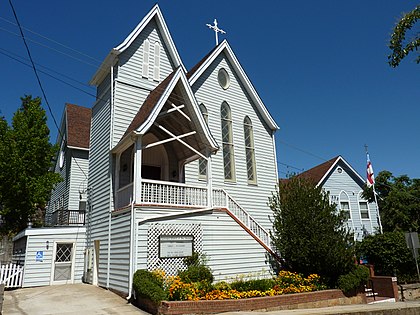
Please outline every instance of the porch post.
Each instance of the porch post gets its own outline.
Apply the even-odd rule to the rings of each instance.
[[[212,165],[211,160],[212,162],[211,153],[207,158],[207,180],[208,198],[208,206],[209,208],[213,206],[213,200],[212,179]]]
[[[134,156],[134,166],[133,187],[133,200],[135,204],[137,203],[141,203],[141,192],[142,176],[141,172],[142,166],[142,136],[138,136],[135,143]]]

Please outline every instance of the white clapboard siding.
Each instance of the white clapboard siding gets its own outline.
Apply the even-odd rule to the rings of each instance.
[[[89,233],[88,246],[93,247],[93,240],[99,240],[100,248],[100,255],[98,275],[98,281],[100,286],[106,286],[106,282],[108,241],[108,216],[110,208],[110,188],[109,168],[110,132],[111,125],[110,106],[109,97],[110,95],[109,90],[102,98],[92,109],[92,117],[90,143],[89,170],[89,181],[91,208],[91,212],[88,224],[91,233]],[[109,99],[105,102],[103,99]]]
[[[70,177],[69,186],[68,195],[69,193],[68,210],[79,210],[80,192],[87,190],[88,178],[88,169],[89,159],[88,161],[89,154],[89,150],[84,150],[72,149]]]
[[[235,169],[236,181],[232,183],[224,181],[224,173],[222,147],[212,159],[213,188],[224,188],[235,200],[263,225],[267,229],[271,229],[271,223],[269,218],[271,211],[267,205],[269,197],[274,190],[277,183],[276,165],[273,141],[273,135],[251,101],[226,59],[224,54],[221,54],[196,82],[192,87],[199,104],[203,103],[208,111],[208,124],[211,132],[221,148],[222,143],[221,136],[221,125],[220,108],[223,101],[227,102],[231,108],[232,120],[232,128],[234,144]],[[257,184],[248,184],[246,164],[243,121],[246,115],[251,119],[253,128],[257,178]],[[191,184],[198,182],[198,161],[195,161],[186,166],[186,182]],[[230,76],[230,87],[226,90],[222,89],[218,83],[217,74],[220,68],[225,68]]]
[[[377,221],[376,203],[369,203],[369,215],[370,219],[361,219],[358,196],[363,189],[363,182],[355,176],[353,172],[347,168],[345,164],[340,162],[334,168],[322,184],[323,189],[329,192],[330,196],[333,197],[339,208],[339,196],[342,191],[346,193],[349,199],[350,204],[351,218],[347,223],[349,227],[353,229],[356,239],[361,240],[363,237],[363,227],[371,234],[376,232],[379,227]],[[338,172],[336,168],[342,168],[342,173]]]
[[[202,248],[208,259],[208,264],[214,275],[216,281],[228,280],[240,275],[247,275],[251,274],[256,277],[261,276],[261,272],[268,277],[270,268],[266,258],[266,251],[245,231],[231,218],[225,212],[216,212],[197,215],[185,216],[170,220],[166,220],[162,219],[154,222],[162,224],[179,224],[192,223],[201,224],[203,233],[202,244]],[[139,225],[138,229],[137,264],[136,269],[147,269],[147,258],[148,254],[147,241],[148,230],[150,226],[154,221],[150,221]]]
[[[120,215],[112,218],[111,250],[110,261],[110,280],[109,287],[114,290],[121,292],[128,292],[129,286],[129,273],[130,251],[130,222],[131,216],[129,212],[128,214]]]

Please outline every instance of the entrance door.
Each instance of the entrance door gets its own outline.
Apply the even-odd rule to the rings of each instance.
[[[52,284],[64,284],[73,283],[74,269],[73,267],[74,263],[74,243],[56,243],[55,246],[53,266]]]

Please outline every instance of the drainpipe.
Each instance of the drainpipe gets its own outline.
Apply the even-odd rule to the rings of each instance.
[[[109,202],[108,225],[108,235],[107,258],[107,271],[106,288],[109,289],[110,275],[110,267],[111,253],[110,255],[111,247],[111,243],[112,207],[113,188],[112,187],[112,155],[111,151],[113,142],[114,112],[114,73],[113,69],[114,65],[111,65],[110,68],[110,134],[109,151],[110,149],[109,156],[109,164],[108,168],[109,176]]]
[[[134,270],[134,265],[133,261],[136,255],[134,253],[134,247],[137,247],[137,237],[135,242],[133,242],[134,230],[135,229],[134,206],[135,202],[133,198],[130,205],[131,207],[131,212],[130,210],[131,215],[130,222],[130,239],[129,260],[129,274],[128,293],[127,300],[130,300],[132,296],[132,286]]]

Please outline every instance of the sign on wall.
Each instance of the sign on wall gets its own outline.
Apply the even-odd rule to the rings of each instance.
[[[43,258],[44,254],[43,256],[43,251],[37,251],[36,254],[36,261],[39,262],[43,262]]]
[[[187,257],[191,256],[193,252],[193,245],[194,237],[191,235],[160,235],[159,240],[159,258]]]

